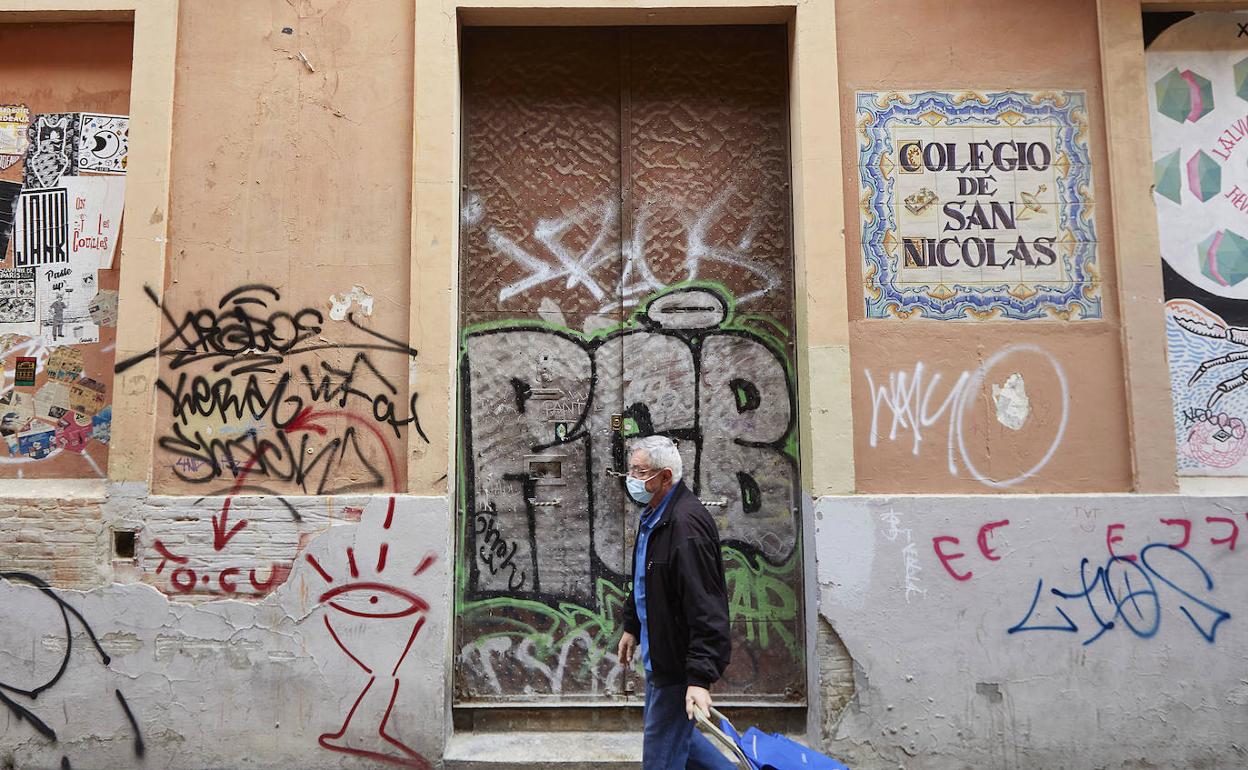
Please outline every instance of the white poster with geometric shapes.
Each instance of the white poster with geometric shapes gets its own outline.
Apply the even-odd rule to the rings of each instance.
[[[125,173],[127,163],[128,145],[128,116],[87,113],[81,113],[79,124],[77,163],[79,172],[120,174]]]
[[[1166,301],[1168,353],[1180,475],[1248,476],[1248,316],[1248,37],[1240,33],[1248,23],[1248,13],[1200,13],[1178,22],[1161,33],[1146,51],[1153,158],[1154,186]]]

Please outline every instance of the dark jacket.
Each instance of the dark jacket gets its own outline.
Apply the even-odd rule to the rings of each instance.
[[[701,502],[681,481],[672,490],[670,500],[648,541],[645,572],[647,620],[652,681],[657,686],[680,684],[708,687],[720,677],[729,662],[731,650],[726,585],[716,524]],[[631,588],[624,609],[624,630],[640,639],[640,625]],[[636,543],[631,564],[636,564]]]

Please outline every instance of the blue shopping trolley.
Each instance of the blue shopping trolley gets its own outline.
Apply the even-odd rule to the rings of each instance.
[[[696,721],[710,739],[728,749],[742,770],[850,770],[847,766],[838,761],[826,756],[777,733],[767,734],[754,727],[748,728],[744,734],[739,733],[722,713],[712,708],[709,715],[699,710],[695,710]]]

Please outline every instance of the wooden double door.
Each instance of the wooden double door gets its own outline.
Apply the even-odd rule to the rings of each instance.
[[[679,442],[686,482],[715,514],[723,542],[734,644],[732,664],[717,691],[721,698],[802,702],[805,696],[800,497],[797,444],[788,138],[787,39],[784,26],[646,28],[467,28],[463,34],[463,179],[461,225],[456,702],[613,701],[640,691],[640,668],[626,672],[615,658],[639,509],[626,495],[622,476],[631,440],[660,433]]]

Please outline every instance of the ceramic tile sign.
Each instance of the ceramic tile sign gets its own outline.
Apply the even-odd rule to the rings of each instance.
[[[0,105],[0,170],[10,168],[24,157],[28,146],[28,128],[30,120],[30,111],[25,105]]]
[[[57,185],[62,175],[76,173],[77,137],[79,117],[77,113],[54,113],[34,115],[28,133],[29,144],[26,154],[23,183],[25,188],[51,188]]]
[[[126,171],[128,147],[128,116],[86,113],[79,115],[78,134],[77,163],[79,172],[122,174]]]
[[[867,318],[998,319],[1096,319],[1103,315],[1092,207],[1092,185],[1085,92],[1075,91],[965,91],[859,92],[857,98],[864,290]]]
[[[1166,302],[1168,357],[1177,446],[1177,471],[1182,476],[1244,476],[1248,474],[1248,382],[1244,373],[1248,358],[1248,140],[1248,38],[1238,31],[1248,23],[1248,13],[1199,13],[1168,28],[1148,47],[1146,58],[1156,208]]]

